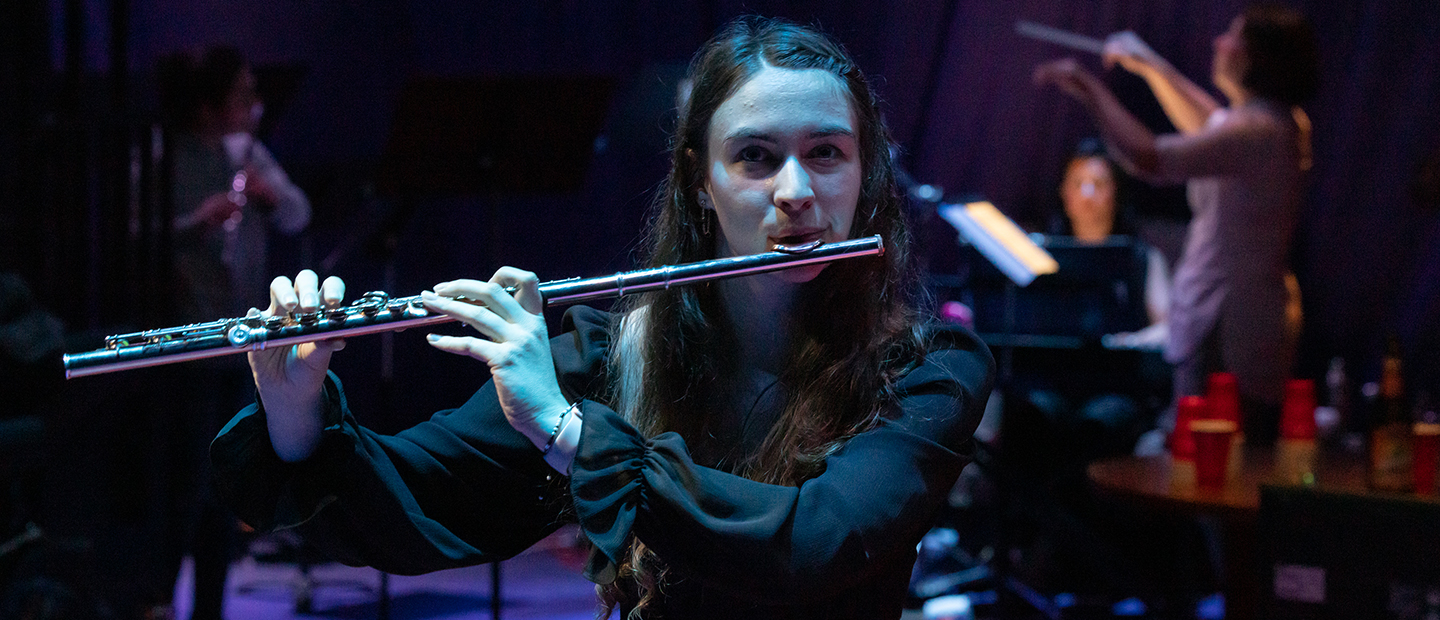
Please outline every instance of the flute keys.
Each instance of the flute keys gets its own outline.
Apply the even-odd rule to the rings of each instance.
[[[226,340],[232,347],[240,348],[248,346],[252,341],[256,333],[264,333],[264,329],[255,329],[241,322],[238,322],[225,332]]]
[[[364,294],[352,304],[352,307],[358,309],[366,315],[372,317],[388,305],[390,299],[388,294],[382,291],[372,291]]]

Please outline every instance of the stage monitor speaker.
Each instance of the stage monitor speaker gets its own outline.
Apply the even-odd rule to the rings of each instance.
[[[1399,495],[1345,494],[1298,487],[1262,486],[1260,511],[1257,527],[1257,572],[1262,600],[1261,617],[1271,619],[1420,620],[1440,615],[1440,501]]]

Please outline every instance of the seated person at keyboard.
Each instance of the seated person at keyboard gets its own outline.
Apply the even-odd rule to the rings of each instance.
[[[1051,234],[1071,237],[1080,244],[1099,244],[1119,235],[1133,236],[1135,232],[1127,212],[1118,199],[1120,185],[1115,164],[1105,156],[1103,143],[1088,139],[1080,143],[1069,161],[1059,192],[1063,208],[1062,217],[1056,217],[1049,230]],[[1163,347],[1168,331],[1165,322],[1169,304],[1169,273],[1167,261],[1158,250],[1146,244],[1145,306],[1150,325],[1141,330],[1107,336],[1103,341],[1107,347],[1159,350]]]

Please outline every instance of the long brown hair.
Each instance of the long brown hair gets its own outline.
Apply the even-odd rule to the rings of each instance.
[[[735,20],[699,51],[690,66],[691,91],[672,139],[672,169],[654,203],[655,216],[645,239],[650,267],[715,258],[714,215],[700,206],[697,195],[705,179],[708,129],[715,110],[763,67],[827,70],[845,86],[858,122],[858,141],[863,178],[850,238],[880,234],[885,239],[884,259],[839,261],[803,287],[796,325],[798,335],[779,381],[791,391],[782,412],[759,448],[731,463],[713,464],[753,480],[795,486],[823,471],[824,460],[850,437],[875,425],[905,362],[917,360],[924,350],[924,334],[917,319],[918,292],[909,249],[910,240],[879,105],[863,74],[840,45],[814,29],[778,20],[750,17]],[[716,292],[708,287],[683,287],[632,298],[620,316],[644,317],[625,328],[612,358],[618,383],[629,382],[631,390],[617,387],[614,394],[634,399],[620,408],[647,437],[672,430],[693,441],[726,400],[724,379],[735,366],[738,348]],[[615,583],[601,593],[609,607],[624,602],[641,610],[655,595],[663,576],[664,564],[636,543],[629,561],[618,568],[637,588],[628,595]]]

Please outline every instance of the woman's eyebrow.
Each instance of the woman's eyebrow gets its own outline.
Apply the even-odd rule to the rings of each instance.
[[[809,134],[810,139],[837,136],[841,136],[854,138],[854,132],[845,126],[836,125],[834,126],[825,126],[817,129]]]
[[[757,129],[747,128],[740,128],[724,138],[726,142],[741,140],[755,140],[773,143],[779,142],[773,135]],[[854,138],[854,133],[849,127],[841,125],[830,125],[820,127],[808,133],[807,138],[812,139],[839,136]]]
[[[777,142],[773,135],[769,134],[757,129],[749,128],[740,128],[724,138],[725,142],[745,140],[755,140],[773,143]]]

